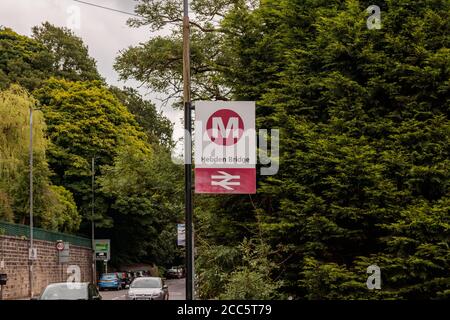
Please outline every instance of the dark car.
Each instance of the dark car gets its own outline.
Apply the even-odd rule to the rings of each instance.
[[[135,278],[144,277],[145,275],[145,271],[136,271],[135,274]]]
[[[95,285],[91,283],[71,283],[65,282],[63,283],[57,283],[51,284],[47,286],[39,297],[34,298],[34,300],[101,300],[102,298],[100,294]]]
[[[127,272],[127,278],[129,282],[128,284],[129,286],[134,279],[134,277],[132,273],[133,272]]]
[[[125,288],[128,288],[131,283],[133,280],[132,275],[131,277],[131,273],[127,272],[123,272],[125,283]]]
[[[121,285],[122,289],[125,288],[126,288],[130,285],[131,281],[131,280],[126,272],[116,272],[116,274],[120,280],[121,281]]]

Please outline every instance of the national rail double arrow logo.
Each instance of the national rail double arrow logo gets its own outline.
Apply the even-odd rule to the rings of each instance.
[[[233,190],[235,189],[229,186],[240,186],[240,181],[231,181],[234,180],[240,180],[240,176],[238,175],[232,175],[224,171],[219,171],[217,172],[221,175],[212,175],[211,178],[212,179],[211,184],[213,186],[219,186],[227,190]],[[215,180],[220,180],[218,181],[213,181]]]

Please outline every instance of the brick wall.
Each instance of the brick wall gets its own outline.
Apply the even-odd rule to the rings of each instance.
[[[48,284],[58,282],[63,282],[67,280],[68,276],[66,273],[68,265],[79,265],[81,273],[81,282],[91,281],[92,267],[92,252],[90,248],[86,248],[75,246],[70,243],[70,262],[66,264],[58,264],[58,253],[56,249],[56,243],[47,241],[34,240],[34,245],[37,249],[38,258],[34,262],[33,271],[33,287],[34,295],[39,295]],[[4,260],[4,268],[2,269],[0,264],[0,273],[6,273],[8,276],[7,286],[3,286],[3,299],[17,299],[29,297],[29,276],[28,253],[29,241],[18,237],[0,236],[0,262]]]

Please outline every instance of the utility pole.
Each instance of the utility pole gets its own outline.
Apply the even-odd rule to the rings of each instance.
[[[33,232],[33,108],[34,107],[30,106],[30,118],[29,122],[30,126],[30,133],[29,156],[29,182],[30,186],[29,195],[30,196],[29,203],[29,223],[30,231],[29,229],[30,234],[29,255],[29,292],[30,298],[33,298],[33,260],[32,251],[34,247],[33,240],[34,235]]]
[[[92,282],[95,286],[96,284],[96,267],[95,246],[95,226],[94,219],[95,207],[94,209],[95,193],[94,185],[95,179],[95,157],[92,157],[92,187],[91,185],[92,191],[91,189],[92,195],[92,206],[91,211],[92,209],[91,218],[91,226],[92,248]]]
[[[185,161],[185,197],[186,249],[186,300],[194,300],[194,275],[193,236],[193,217],[192,194],[192,125],[191,112],[192,108],[191,97],[191,84],[190,61],[190,32],[189,9],[189,5],[188,0],[184,0],[183,3],[184,14],[183,21],[183,61],[184,103],[184,119],[185,135],[184,139]]]

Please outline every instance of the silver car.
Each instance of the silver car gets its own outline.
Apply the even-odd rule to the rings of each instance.
[[[160,277],[141,277],[133,280],[128,291],[126,296],[127,300],[169,300],[169,294],[168,287]]]
[[[102,298],[96,286],[91,283],[85,283],[66,282],[62,283],[54,283],[47,286],[43,292],[41,296],[32,298],[34,300],[101,300]]]

